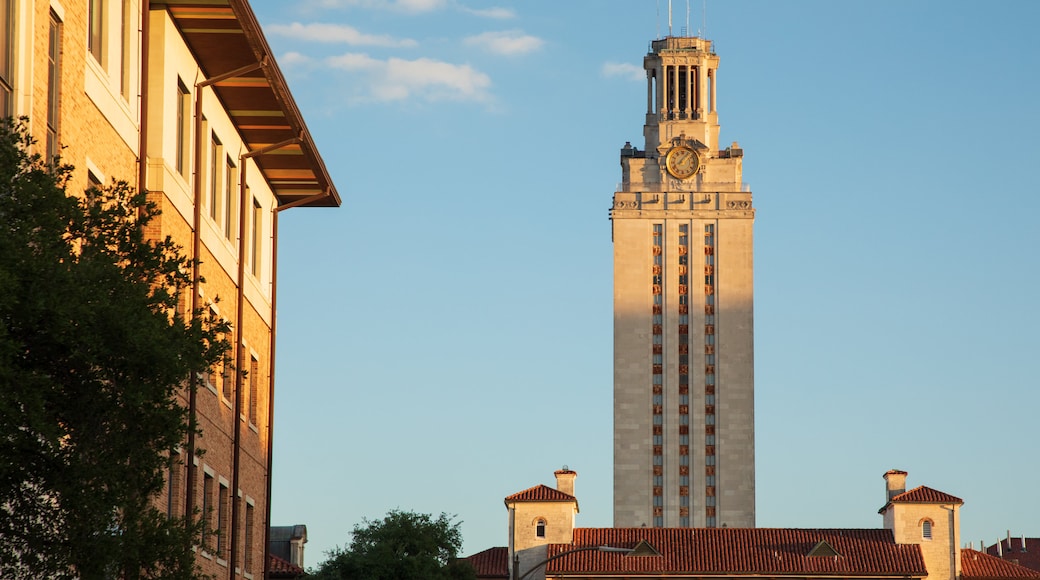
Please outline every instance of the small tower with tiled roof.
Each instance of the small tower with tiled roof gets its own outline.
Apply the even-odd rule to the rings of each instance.
[[[557,485],[556,489],[543,485],[535,486],[506,497],[504,501],[509,513],[509,557],[510,575],[517,564],[525,572],[544,560],[546,556],[546,546],[551,543],[571,543],[579,503],[574,495],[574,483],[577,473],[565,467],[555,472]]]
[[[925,486],[920,486],[909,491],[905,491],[906,471],[890,470],[884,476],[886,483],[886,503],[878,512],[883,516],[885,529],[891,530],[897,544],[919,544],[928,570],[927,580],[958,580],[961,576],[959,510],[964,501],[959,498]]]

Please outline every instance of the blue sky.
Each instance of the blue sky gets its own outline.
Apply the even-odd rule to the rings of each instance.
[[[506,543],[505,495],[540,483],[553,484],[551,472],[565,464],[578,472],[579,526],[610,526],[612,505],[612,253],[608,207],[620,176],[619,149],[628,140],[641,148],[645,90],[641,64],[650,40],[668,34],[667,0],[306,0],[253,5],[345,203],[339,210],[296,209],[282,215],[273,523],[308,525],[308,564],[317,564],[330,547],[347,544],[353,524],[397,508],[459,516],[467,554]],[[756,397],[758,525],[762,527],[879,527],[884,470],[906,469],[910,486],[926,485],[963,497],[962,538],[965,542],[1038,534],[1040,471],[1034,456],[1040,401],[1037,375],[1040,214],[1039,3],[949,1],[693,0],[689,31],[713,39],[720,58],[718,105],[722,143],[738,141],[745,151],[744,178],[756,196]],[[686,2],[674,1],[673,34],[686,27]]]

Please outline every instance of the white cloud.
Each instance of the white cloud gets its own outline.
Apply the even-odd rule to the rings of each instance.
[[[467,37],[464,42],[468,45],[481,47],[498,54],[507,55],[517,55],[529,53],[543,47],[544,41],[540,38],[525,34],[517,29],[510,31],[486,32],[478,35]]]
[[[328,8],[354,8],[391,10],[406,13],[415,14],[429,12],[442,9],[448,6],[448,0],[319,0],[319,5]]]
[[[318,23],[304,24],[296,22],[289,24],[271,24],[265,28],[268,32],[297,39],[325,43],[340,43],[358,46],[402,47],[415,47],[418,43],[413,39],[396,39],[388,35],[377,35],[365,34],[350,26],[335,24]]]
[[[465,6],[459,5],[459,10],[469,14],[492,19],[511,19],[516,17],[515,11],[511,9],[500,7],[483,8],[479,9],[471,8]]]
[[[608,78],[615,77],[620,77],[627,80],[636,81],[646,81],[646,73],[644,69],[638,66],[628,63],[618,63],[608,62],[603,64],[601,71],[603,76]]]
[[[310,64],[313,60],[311,58],[298,52],[287,52],[277,59],[279,64],[282,68],[293,66],[298,66]]]
[[[488,103],[492,99],[489,90],[491,83],[490,77],[468,65],[459,65],[427,58],[410,60],[395,58],[385,60],[375,59],[365,54],[349,53],[326,59],[327,63],[332,67],[351,72],[363,73],[367,78],[359,86],[369,91],[368,100],[381,101],[399,101],[414,98],[430,101],[450,100]]]

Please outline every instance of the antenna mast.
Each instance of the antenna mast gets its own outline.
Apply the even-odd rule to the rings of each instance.
[[[687,36],[691,35],[690,34],[690,0],[686,0],[686,22],[685,31]]]
[[[657,0],[656,7],[656,38],[659,39],[661,38],[660,33],[660,0]]]
[[[702,27],[703,29],[702,34],[702,38],[706,39],[708,35],[706,25],[706,8],[707,0],[703,0],[702,11],[703,9],[702,16]]]
[[[668,36],[671,37],[672,35],[672,0],[668,0]]]

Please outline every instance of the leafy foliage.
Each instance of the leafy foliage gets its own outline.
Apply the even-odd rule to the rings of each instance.
[[[307,577],[318,580],[466,580],[475,578],[475,572],[468,562],[455,560],[463,542],[459,523],[452,523],[452,518],[443,513],[435,519],[431,515],[397,510],[392,510],[382,519],[372,521],[366,520],[354,527],[351,544],[348,550],[336,549],[328,554],[329,558]]]
[[[185,318],[176,314],[178,298],[190,288],[190,263],[171,240],[147,241],[144,228],[158,215],[154,204],[122,182],[74,196],[65,191],[72,169],[26,153],[32,142],[21,122],[5,121],[0,125],[0,578],[198,578],[192,546],[199,529],[186,518],[170,518],[153,504],[164,485],[164,473],[192,425],[177,396],[194,369],[207,368],[225,355],[227,326],[198,311]]]

